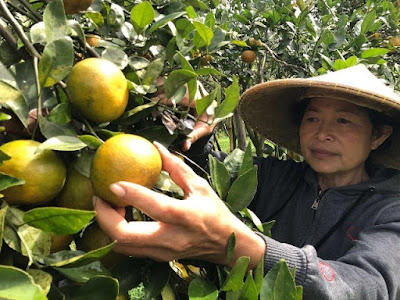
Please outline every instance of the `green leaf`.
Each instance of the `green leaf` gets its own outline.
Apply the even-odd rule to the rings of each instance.
[[[182,189],[173,181],[168,173],[162,170],[157,181],[154,187],[163,191],[172,192],[170,193],[175,193],[181,196],[184,196],[184,193]]]
[[[142,84],[144,85],[148,85],[152,83],[159,77],[163,70],[164,66],[164,62],[165,58],[163,57],[159,57],[151,62],[146,69],[146,72],[142,80]]]
[[[39,62],[39,79],[41,87],[48,87],[53,85],[66,77],[69,73],[72,68],[73,64],[74,55],[72,41],[69,37],[64,37],[66,38],[61,38],[48,43],[45,47],[42,57]]]
[[[196,102],[196,111],[199,116],[201,116],[211,104],[212,104],[216,97],[219,87],[218,87],[215,89],[210,93],[206,96],[200,99],[197,99]]]
[[[28,274],[32,277],[35,283],[39,285],[46,294],[48,293],[51,287],[52,280],[52,276],[48,273],[44,271],[38,269],[34,269],[32,268],[27,270]]]
[[[0,174],[0,191],[4,190],[10,187],[15,186],[21,185],[25,184],[25,180],[19,179],[3,173],[1,171]]]
[[[51,235],[41,230],[28,225],[23,223],[23,219],[24,211],[21,210],[14,207],[10,207],[7,212],[6,217],[6,224],[4,232],[4,240],[9,247],[21,253],[25,256],[29,257],[31,264],[33,255],[47,255],[50,251],[51,239]]]
[[[0,103],[6,103],[9,101],[13,101],[21,97],[22,97],[22,95],[21,91],[15,88],[3,81],[0,81],[0,90],[2,91],[0,95]]]
[[[260,232],[264,232],[264,230],[263,225],[261,221],[254,212],[253,212],[247,208],[243,208],[242,211],[253,223]]]
[[[169,22],[178,18],[188,13],[186,11],[182,12],[184,11],[180,12],[175,12],[165,16],[154,23],[150,28],[149,32],[151,33],[155,31],[159,28],[163,27],[165,25]]]
[[[252,169],[253,165],[254,165],[252,152],[251,143],[248,143],[248,144],[245,150],[243,158],[238,174],[238,176],[240,176],[245,173]]]
[[[234,111],[238,103],[240,95],[240,91],[238,83],[236,76],[233,76],[233,82],[229,87],[224,89],[225,93],[225,99],[221,104],[216,107],[215,112],[215,119],[224,118]]]
[[[243,257],[239,257],[229,273],[221,288],[222,291],[231,292],[236,292],[240,291],[243,286],[243,280],[247,270],[248,265],[250,261],[250,258],[245,256],[241,256]],[[263,299],[267,299],[269,298],[265,298]]]
[[[388,53],[391,50],[384,48],[371,48],[366,50],[361,53],[361,58],[366,59],[364,58],[378,57],[382,56]]]
[[[56,136],[76,136],[77,134],[74,129],[70,124],[59,124],[48,121],[46,117],[40,116],[39,117],[39,125],[42,135],[48,139],[49,139]]]
[[[170,272],[170,268],[168,263],[159,263],[157,262],[152,265],[149,271],[149,277],[143,283],[145,288],[145,292],[144,299],[149,300],[154,298],[159,295],[161,291],[164,287],[167,284]]]
[[[209,46],[214,36],[212,29],[205,25],[199,22],[195,21],[194,20],[193,24],[197,32],[202,39],[205,43],[206,46]]]
[[[197,74],[194,72],[186,70],[173,70],[169,75],[164,84],[165,91],[166,97],[171,98],[178,90],[180,88],[186,83],[193,79],[197,78]]]
[[[102,142],[97,138],[92,135],[79,135],[81,136],[77,136],[88,148],[92,149],[96,149],[101,146]]]
[[[98,259],[102,256],[98,256],[95,261],[81,266],[75,267],[70,267],[68,264],[69,261],[75,257],[79,257],[82,258],[85,253],[82,251],[65,251],[60,251],[51,255],[52,258],[58,261],[60,265],[64,262],[66,267],[54,267],[58,272],[70,279],[77,282],[86,282],[91,278],[100,275],[110,276],[110,272],[105,268]],[[44,262],[47,262],[48,257],[44,258]]]
[[[65,14],[63,6],[63,0],[52,0],[46,7],[43,14],[43,18],[45,29],[47,43],[50,43],[58,39],[62,39],[69,35],[71,32],[70,28],[67,24],[67,20]]]
[[[210,172],[210,173],[213,185],[220,198],[224,200],[229,190],[230,184],[230,179],[229,174],[224,164],[214,157],[210,155],[209,154]]]
[[[227,169],[231,178],[237,178],[239,169],[243,162],[244,153],[241,149],[237,148],[232,151],[233,152],[228,153],[227,157],[225,158],[223,162]]]
[[[247,300],[259,299],[258,298],[258,293],[257,288],[252,275],[252,271],[251,273],[250,271],[246,278],[244,285],[242,289],[241,295],[240,299]]]
[[[3,240],[4,229],[5,225],[5,219],[8,208],[8,206],[6,206],[0,209],[0,252],[1,252]]]
[[[116,299],[118,295],[119,287],[118,280],[114,278],[106,276],[96,276],[91,278],[81,287],[78,290],[74,295],[73,300],[85,300],[90,299],[103,300]]]
[[[67,250],[60,251],[42,258],[46,265],[57,268],[61,267],[66,268],[77,268],[98,261],[102,257],[109,253],[115,245],[116,241],[110,244],[100,248],[90,251],[86,253],[82,251],[74,251],[72,256],[71,251]]]
[[[254,280],[256,287],[258,295],[259,294],[261,290],[263,280],[264,276],[264,257],[263,255],[255,270],[254,275]]]
[[[188,290],[188,295],[190,300],[214,300],[218,299],[218,290],[213,283],[199,277],[197,277],[191,281]]]
[[[231,40],[231,43],[238,46],[247,48],[251,48],[250,47],[245,41],[239,40]]]
[[[198,69],[194,72],[200,76],[213,75],[224,77],[226,75],[212,67],[204,67],[199,69]]]
[[[136,32],[141,33],[146,27],[148,25],[153,21],[155,16],[155,12],[152,6],[149,2],[142,2],[132,8],[131,13],[131,22]]]
[[[363,34],[367,34],[370,30],[372,27],[376,19],[376,12],[373,10],[368,13],[368,14],[363,17],[363,21],[361,25],[361,33]]]
[[[284,260],[280,260],[266,275],[263,280],[262,287],[260,293],[260,299],[291,299],[295,300],[297,295],[296,286],[294,280],[290,271],[285,261]]]
[[[37,152],[39,152],[47,149],[61,151],[75,151],[80,150],[86,147],[87,145],[78,138],[77,137],[69,136],[57,136],[46,140],[38,147]]]
[[[272,233],[271,235],[271,230],[276,221],[274,220],[264,223],[263,224],[263,231],[262,231],[264,235],[271,237]]]
[[[51,122],[58,124],[66,124],[70,122],[71,120],[71,109],[69,103],[60,103],[50,111],[49,115],[47,115],[47,119]]]
[[[227,202],[231,207],[234,212],[239,211],[248,206],[252,200],[256,192],[258,183],[257,176],[257,166],[253,166],[250,170],[240,176],[233,182],[231,187],[229,190],[227,197]]]
[[[82,229],[92,220],[95,215],[95,211],[88,211],[65,208],[57,207],[40,207],[29,210],[25,213],[23,218],[24,222],[41,230],[59,235],[70,234],[76,233]]]
[[[15,267],[9,266],[0,265],[0,298],[7,299],[30,300],[47,300],[46,295],[39,285],[35,284],[33,278],[27,273]]]
[[[234,232],[233,232],[230,237],[228,241],[227,256],[227,260],[230,261],[233,255],[236,243],[236,236]]]

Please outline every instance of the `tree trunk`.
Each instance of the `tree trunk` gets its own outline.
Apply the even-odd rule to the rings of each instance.
[[[247,144],[246,133],[245,126],[243,121],[240,117],[237,111],[238,110],[235,110],[233,118],[235,132],[238,142],[238,148],[244,151],[245,151]]]

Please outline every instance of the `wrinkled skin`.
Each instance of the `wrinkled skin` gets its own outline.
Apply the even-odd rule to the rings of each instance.
[[[156,144],[162,158],[163,168],[183,190],[185,195],[184,200],[178,200],[135,184],[126,182],[119,182],[110,186],[111,190],[117,195],[128,205],[132,205],[151,217],[155,221],[143,222],[128,222],[124,217],[125,210],[121,208],[114,209],[105,202],[98,198],[94,198],[94,207],[97,213],[97,220],[102,229],[113,239],[118,241],[113,251],[137,257],[146,257],[162,261],[168,261],[187,258],[204,260],[214,263],[232,266],[238,257],[246,255],[251,259],[249,267],[254,268],[262,257],[265,250],[265,244],[263,240],[231,213],[205,180],[194,173],[192,169],[162,146]],[[229,262],[226,256],[228,241],[233,231],[236,236],[236,247],[232,258]]]

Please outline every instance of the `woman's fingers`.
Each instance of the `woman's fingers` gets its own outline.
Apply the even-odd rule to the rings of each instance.
[[[100,226],[105,232],[108,236],[112,237],[112,233],[115,228],[123,228],[127,223],[126,219],[121,214],[120,210],[118,211],[114,209],[107,203],[103,200],[95,196],[93,199],[93,205],[96,212],[96,218]]]
[[[182,160],[175,156],[170,153],[165,147],[155,141],[154,144],[160,152],[162,160],[163,169],[168,172],[170,176],[175,183],[182,188],[186,196],[192,193],[196,188],[204,186],[204,179],[200,177],[186,164]]]
[[[153,191],[140,185],[129,182],[117,182],[110,186],[111,191],[115,193],[119,197],[126,203],[135,207],[153,219],[172,224],[182,222],[182,216],[186,213],[188,208],[184,201],[175,199],[161,193]]]

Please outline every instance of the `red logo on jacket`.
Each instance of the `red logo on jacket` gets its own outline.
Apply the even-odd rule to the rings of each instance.
[[[335,272],[331,266],[328,263],[321,261],[317,264],[319,265],[320,272],[323,278],[328,281],[330,282],[334,280],[335,276]]]

